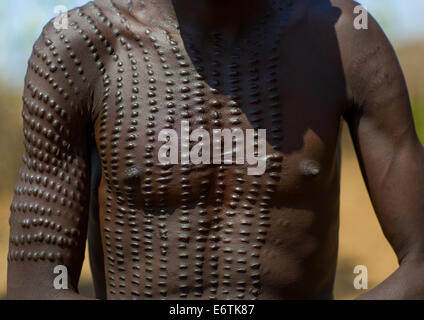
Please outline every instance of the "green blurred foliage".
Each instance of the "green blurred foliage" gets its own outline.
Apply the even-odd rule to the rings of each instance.
[[[424,97],[418,97],[420,98],[415,98],[412,102],[412,108],[414,116],[417,132],[420,139],[423,144],[424,144]]]
[[[17,179],[19,168],[21,164],[21,158],[23,154],[23,139],[21,113],[22,107],[20,90],[10,88],[2,82],[0,80],[0,153],[1,157],[0,166],[0,173],[1,177],[0,184],[0,195],[11,192]]]

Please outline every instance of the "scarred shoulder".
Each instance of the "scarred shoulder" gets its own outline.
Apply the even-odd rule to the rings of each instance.
[[[51,105],[58,105],[71,120],[87,123],[92,119],[93,101],[97,84],[101,82],[106,71],[104,66],[107,62],[108,49],[105,43],[106,39],[102,34],[99,17],[96,17],[96,9],[91,2],[83,6],[68,11],[52,19],[43,27],[39,36],[33,46],[32,53],[28,61],[28,67],[25,79],[24,99],[30,106],[34,99],[38,99],[42,102]]]
[[[97,78],[101,77],[104,72],[104,60],[103,37],[98,37],[101,33],[100,28],[96,28],[95,25],[98,18],[94,18],[96,14],[92,1],[85,5],[69,10],[51,19],[43,28],[40,35],[34,44],[32,54],[29,61],[29,65],[36,63],[40,68],[44,69],[48,68],[52,77],[65,87],[71,87],[79,92],[70,92],[70,95],[78,95],[79,98],[88,97],[92,92]]]
[[[103,65],[101,60],[113,55],[116,42],[119,41],[119,35],[123,35],[134,36],[133,23],[135,21],[134,12],[143,7],[142,1],[102,0],[88,1],[85,5],[66,11],[66,18],[55,17],[48,22],[44,27],[41,35],[35,44],[49,47],[53,45],[58,53],[63,53],[66,58],[70,54],[74,63],[77,56],[79,62],[86,62],[86,67],[93,69],[94,73],[103,72]],[[148,10],[145,10],[145,21],[137,20],[137,23],[149,23]],[[69,62],[67,58],[64,62]]]
[[[392,45],[381,27],[371,13],[358,3],[350,0],[332,0],[333,5],[337,7],[341,10],[341,16],[335,27],[340,49],[340,54],[345,74],[347,86],[347,91],[353,110],[358,110],[357,115],[374,112],[372,109],[387,97],[387,93],[397,93],[406,97],[407,93],[405,82],[401,67],[395,51]]]
[[[55,91],[52,86],[60,86],[60,90],[79,104],[89,105],[92,118],[95,118],[97,106],[101,101],[103,93],[103,83],[107,77],[107,66],[115,54],[116,43],[119,39],[118,34],[124,34],[126,29],[121,14],[122,10],[115,6],[123,4],[118,1],[91,1],[82,6],[71,9],[60,15],[51,19],[43,28],[40,35],[34,44],[32,54],[29,60],[30,69],[26,77],[26,82],[41,85],[39,74],[42,70],[50,79],[49,91]]]
[[[95,2],[91,1],[84,5],[71,9],[51,19],[43,28],[41,34],[36,43],[36,44],[43,43],[47,46],[51,47],[53,46],[56,52],[61,53],[70,52],[71,58],[79,53],[82,55],[88,53],[98,35],[100,30],[97,30],[96,24],[99,19],[96,8]]]
[[[358,2],[351,0],[297,0],[295,8],[297,6],[295,21],[301,21],[307,24],[308,29],[312,37],[321,41],[328,37],[335,35],[339,46],[341,55],[351,52],[356,55],[361,53],[362,48],[365,52],[369,47],[384,46],[390,46],[388,39],[370,12]]]
[[[358,2],[351,0],[297,0],[297,15],[294,22],[306,24],[310,41],[314,43],[318,52],[334,61],[340,61],[346,80],[346,88],[348,97],[351,103],[360,103],[377,87],[381,88],[391,85],[388,81],[399,74],[399,65],[394,49],[379,24],[368,10]]]

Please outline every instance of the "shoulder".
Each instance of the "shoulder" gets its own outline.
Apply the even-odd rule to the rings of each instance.
[[[331,26],[337,37],[341,50],[346,47],[350,50],[360,47],[365,48],[381,45],[389,44],[388,40],[381,28],[370,12],[362,5],[356,1],[350,0],[321,0],[313,1],[309,0],[308,13],[308,23],[315,28],[319,28],[323,26]]]
[[[60,105],[67,114],[74,114],[76,109],[80,108],[86,113],[91,102],[91,97],[97,82],[100,78],[103,66],[98,62],[102,60],[98,53],[98,49],[94,47],[94,40],[96,33],[83,13],[85,9],[92,10],[88,4],[83,7],[79,7],[65,12],[51,19],[43,28],[33,47],[32,53],[29,59],[27,73],[25,79],[25,97],[28,99],[36,93],[44,102],[48,100]]]
[[[402,71],[393,46],[376,20],[366,8],[355,1],[349,0],[331,0],[332,7],[339,11],[339,17],[334,25],[334,29],[337,39],[339,55],[345,76],[347,93],[351,106],[359,107],[362,113],[366,101],[381,99],[389,92],[396,92],[404,88]]]
[[[60,12],[57,16],[53,17],[42,29],[41,37],[44,38],[48,37],[55,38],[61,36],[66,35],[72,40],[76,42],[83,42],[82,34],[85,33],[89,34],[93,32],[90,27],[89,21],[87,13],[93,15],[94,13],[93,6],[94,2],[89,2],[83,6],[78,7],[64,11]]]
[[[131,26],[135,19],[134,12],[140,8],[142,2],[133,2],[126,0],[96,0],[87,2],[85,5],[71,9],[51,19],[44,27],[40,38],[44,40],[49,38],[57,42],[58,49],[69,48],[69,46],[82,50],[92,47],[93,45],[101,51],[110,44],[113,44],[117,39],[117,35],[122,34],[131,33]],[[145,10],[142,17],[148,22],[150,18],[147,10]],[[64,45],[59,42],[64,42]]]
[[[366,8],[357,2],[352,0],[299,0],[300,3],[304,3],[304,16],[308,27],[310,38],[320,46],[324,48],[330,37],[337,41],[338,52],[337,54],[342,61],[346,72],[370,63],[370,58],[376,57],[383,55],[388,56],[389,59],[393,59],[393,49],[389,41],[384,32],[372,15]]]
[[[312,30],[318,31],[320,27],[328,26],[326,27],[332,26],[339,36],[346,37],[352,36],[353,37],[363,37],[375,35],[380,31],[378,25],[373,17],[364,6],[357,2],[352,0],[298,0],[295,6],[297,14],[297,18],[302,20],[308,24]],[[361,32],[365,30],[367,32]]]
[[[294,23],[305,31],[305,37],[304,41],[308,41],[311,46],[316,49],[315,54],[319,54],[340,67],[345,79],[347,95],[350,102],[354,99],[362,98],[382,85],[388,85],[386,79],[393,79],[392,74],[399,74],[399,68],[395,52],[390,42],[382,29],[372,15],[362,6],[358,2],[351,0],[296,0],[294,5],[295,10]]]
[[[102,9],[98,3],[104,3],[101,1],[91,1],[83,6],[74,8],[60,14],[49,21],[42,29],[41,33],[35,42],[33,47],[33,51],[29,61],[29,66],[36,70],[46,70],[50,69],[49,76],[61,83],[69,83],[73,87],[78,87],[80,94],[84,97],[88,97],[102,78],[111,52],[113,52],[113,44],[108,41],[110,31],[108,29],[108,19],[104,17]],[[32,73],[27,74],[34,78]],[[73,88],[68,91],[74,91]]]
[[[308,19],[312,21],[319,22],[329,22],[328,17],[337,17],[337,20],[342,20],[344,21],[352,19],[356,10],[358,10],[354,8],[360,8],[361,6],[358,2],[351,0],[298,0],[305,10]]]
[[[95,36],[95,31],[90,24],[89,20],[84,13],[87,9],[92,10],[89,2],[84,6],[75,8],[62,13],[52,19],[43,27],[40,35],[34,45],[34,54],[39,53],[45,56],[49,56],[53,60],[58,60],[69,68],[77,67],[81,63],[78,61],[90,54],[90,47]]]
[[[340,54],[347,76],[360,73],[364,70],[371,69],[375,70],[378,66],[388,69],[391,65],[397,65],[397,59],[392,45],[381,27],[372,15],[366,8],[355,1],[349,0],[331,0],[332,4],[340,10],[340,17],[334,27],[336,33],[339,46]]]
[[[316,32],[321,27],[328,26],[326,27],[333,26],[338,31],[352,32],[353,30],[354,22],[359,13],[363,13],[363,10],[368,15],[364,7],[361,6],[358,2],[351,0],[294,0],[293,9],[294,7],[293,20],[296,22],[301,22],[309,27]]]

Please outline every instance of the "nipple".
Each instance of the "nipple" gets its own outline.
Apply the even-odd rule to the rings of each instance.
[[[135,185],[141,181],[143,177],[144,174],[142,169],[138,167],[135,167],[137,166],[126,169],[124,175],[124,183],[127,185],[132,186],[130,185]]]

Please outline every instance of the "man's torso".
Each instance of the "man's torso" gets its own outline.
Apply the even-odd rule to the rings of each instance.
[[[331,298],[337,257],[338,231],[340,149],[339,142],[341,117],[346,106],[345,87],[334,28],[330,22],[318,32],[327,32],[324,43],[316,39],[307,18],[298,14],[300,10],[281,2],[281,11],[274,5],[272,14],[229,47],[218,32],[201,39],[182,28],[165,30],[136,20],[118,4],[89,4],[81,10],[99,39],[93,39],[97,52],[108,52],[100,56],[105,76],[98,82],[94,113],[94,133],[101,171],[101,179],[98,188],[98,221],[104,261],[92,261],[96,270],[104,269],[107,297],[111,299],[134,298],[252,299]],[[157,158],[163,143],[157,140],[161,130],[170,129],[181,132],[181,121],[189,121],[192,130],[203,128],[209,132],[218,129],[267,129],[267,170],[263,175],[251,176],[247,174],[249,165],[180,164],[172,165],[161,164]]]

